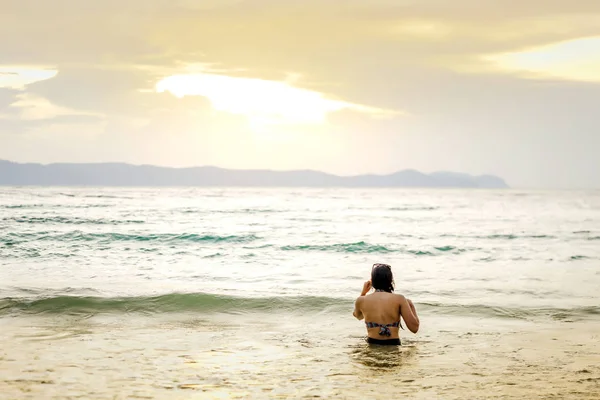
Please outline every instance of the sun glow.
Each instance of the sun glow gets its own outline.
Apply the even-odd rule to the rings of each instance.
[[[532,77],[547,78],[551,77],[579,81],[600,82],[600,37],[590,37],[557,43],[525,51],[488,56],[483,58],[504,70],[527,73]]]
[[[296,87],[291,84],[297,77],[289,82],[237,77],[205,73],[196,74],[174,75],[163,79],[156,84],[156,91],[161,92],[167,91],[178,97],[189,96],[202,96],[208,98],[216,110],[246,116],[251,126],[256,129],[270,125],[293,124],[324,124],[329,113],[346,109],[378,116],[389,115],[389,111],[327,98],[321,93]]]

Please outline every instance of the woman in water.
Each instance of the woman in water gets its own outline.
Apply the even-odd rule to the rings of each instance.
[[[359,320],[365,319],[366,323],[368,336],[367,341],[372,344],[395,345],[400,345],[399,330],[403,318],[408,328],[413,333],[417,333],[420,324],[415,307],[411,300],[406,298],[402,295],[393,293],[394,289],[393,275],[390,264],[374,264],[371,273],[371,280],[364,283],[362,294],[356,299],[353,315]],[[374,293],[367,295],[371,288],[375,289]]]

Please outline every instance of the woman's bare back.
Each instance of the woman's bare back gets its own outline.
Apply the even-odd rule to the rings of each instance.
[[[407,327],[411,332],[416,333],[419,328],[419,320],[412,302],[402,295],[381,291],[377,291],[367,296],[364,290],[368,284],[366,282],[362,295],[356,299],[354,315],[359,320],[364,319],[367,326],[368,337],[379,339],[398,339],[401,319],[405,321]],[[366,291],[370,290],[370,285]]]

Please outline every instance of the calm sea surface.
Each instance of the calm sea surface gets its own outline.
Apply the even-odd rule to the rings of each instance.
[[[441,398],[600,398],[600,192],[481,190],[157,188],[11,188],[0,188],[0,398],[316,398]],[[421,319],[420,333],[402,332],[403,347],[387,349],[366,346],[364,323],[352,318],[353,303],[375,262],[392,264],[397,291],[414,300]]]

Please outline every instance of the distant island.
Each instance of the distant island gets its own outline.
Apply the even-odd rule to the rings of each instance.
[[[471,176],[467,174],[448,172],[439,172],[426,174],[413,170],[405,170],[386,175],[372,175],[340,176],[312,170],[279,171],[267,170],[234,170],[208,166],[184,168],[172,168],[147,165],[134,165],[123,163],[58,163],[45,165],[32,163],[18,163],[0,160],[0,185],[23,186],[27,185],[44,186],[206,186],[289,187],[395,187],[468,188],[509,188],[503,179],[492,175]]]

